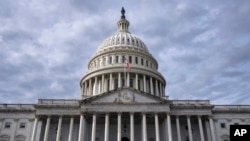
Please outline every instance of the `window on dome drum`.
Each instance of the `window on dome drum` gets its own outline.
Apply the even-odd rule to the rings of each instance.
[[[138,64],[138,57],[135,57],[135,63]]]
[[[148,68],[148,61],[146,61],[146,65]]]
[[[22,122],[21,124],[20,122],[19,128],[25,129],[24,128],[26,127],[26,123]]]
[[[235,124],[234,122],[234,125],[238,125],[240,124],[236,122]]]
[[[120,56],[116,56],[116,60],[115,63],[118,63],[119,57]]]
[[[126,62],[125,61],[125,56],[122,56],[122,63]]]
[[[122,44],[124,44],[124,38],[122,38]]]
[[[129,56],[129,63],[132,63],[132,56]]]
[[[109,64],[112,64],[112,56],[110,56],[109,59]]]
[[[6,122],[4,127],[7,128],[11,128],[11,123],[10,122]]]
[[[141,57],[141,65],[143,66],[144,65],[143,60]]]
[[[226,124],[224,123],[222,123],[220,124],[221,128],[226,128]]]
[[[103,64],[105,67],[106,63],[106,58],[103,58]]]

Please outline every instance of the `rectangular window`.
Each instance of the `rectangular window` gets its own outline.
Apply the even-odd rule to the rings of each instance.
[[[221,123],[221,128],[226,128],[226,124],[225,123]]]
[[[112,56],[110,56],[109,59],[109,64],[112,64]]]
[[[26,124],[24,123],[20,123],[19,128],[23,128],[22,129],[26,127]]]
[[[148,68],[148,61],[146,61],[146,65]]]
[[[143,66],[144,65],[143,60],[142,58],[141,60],[141,65]]]
[[[4,127],[7,128],[11,128],[11,123],[10,122],[6,122]]]
[[[132,63],[132,56],[129,56],[129,63]]]
[[[138,64],[138,59],[139,58],[135,57],[135,63]]]
[[[119,57],[120,56],[116,56],[116,62],[114,63],[118,63]]]

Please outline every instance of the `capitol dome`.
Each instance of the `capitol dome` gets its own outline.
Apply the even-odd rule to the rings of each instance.
[[[111,47],[120,46],[125,46],[134,47],[145,50],[147,53],[148,51],[148,50],[146,46],[143,41],[142,41],[137,37],[129,32],[125,30],[120,30],[122,25],[118,24],[118,31],[113,35],[104,40],[100,47],[99,47],[97,52],[100,52]],[[117,22],[119,23],[122,21]]]
[[[165,90],[166,82],[164,78],[158,71],[158,63],[156,59],[150,54],[147,47],[144,42],[134,35],[129,32],[128,28],[130,23],[125,17],[125,11],[122,7],[121,14],[121,19],[117,22],[118,30],[111,36],[105,39],[101,44],[98,49],[96,53],[91,59],[88,64],[88,71],[83,77],[80,82],[81,90],[81,94],[82,98],[89,97],[122,88],[127,87],[147,93],[152,95],[165,97]],[[129,63],[129,69],[126,67],[125,60]]]

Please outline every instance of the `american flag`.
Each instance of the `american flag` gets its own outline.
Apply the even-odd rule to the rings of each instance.
[[[131,65],[128,60],[124,57],[124,62],[127,66],[127,69],[131,70],[129,69],[131,69]]]

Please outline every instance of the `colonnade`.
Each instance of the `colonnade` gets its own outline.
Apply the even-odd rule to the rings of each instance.
[[[125,72],[120,72],[118,73],[114,73],[104,74],[90,78],[90,79],[84,81],[81,85],[81,90],[82,96],[90,96],[103,93],[112,90],[123,87],[131,87],[144,92],[149,93],[156,96],[165,96],[165,84],[160,80],[148,75],[135,73],[128,72],[124,73]]]
[[[180,120],[179,116],[172,116],[171,117],[169,113],[154,113],[155,135],[155,141],[159,141],[161,140],[159,124],[159,115],[164,115],[165,119],[164,118],[165,123],[166,133],[163,134],[168,135],[164,137],[166,141],[173,141],[172,134],[171,122],[175,122],[176,123],[177,141],[181,141],[182,139],[181,140]],[[110,132],[110,114],[116,114],[117,116],[117,141],[121,141],[122,137],[122,114],[123,113],[120,112],[116,113],[106,113],[105,115],[104,134],[104,141],[108,141],[110,140],[109,136]],[[142,120],[142,141],[146,141],[148,140],[147,131],[147,115],[151,115],[152,118],[152,113],[148,114],[144,112],[140,113]],[[78,141],[82,141],[85,137],[84,130],[85,130],[86,122],[85,116],[86,115],[82,114],[80,116],[80,120],[78,137]],[[91,134],[91,141],[95,141],[96,137],[96,133],[97,119],[98,113],[93,113],[92,115]],[[130,126],[130,133],[129,135],[130,141],[135,141],[134,113],[132,111],[130,114],[129,112]],[[48,141],[49,131],[50,133],[51,116],[47,116],[44,134],[44,138],[43,141]],[[200,137],[200,141],[205,141],[204,131],[201,116],[197,116]],[[189,141],[193,141],[192,126],[190,116],[186,116],[188,131],[188,133]],[[57,126],[56,141],[60,141],[61,132],[63,115],[58,117],[59,118]],[[70,116],[70,121],[68,137],[68,141],[72,141],[73,130],[74,122],[75,117],[73,115],[71,118]],[[214,125],[212,117],[208,116],[209,120],[209,124],[211,135],[211,139],[212,141],[216,141],[214,130]],[[39,118],[37,116],[34,121],[33,130],[32,132],[31,141],[35,141],[36,139],[36,132]],[[175,118],[175,120],[171,121],[171,118]]]

